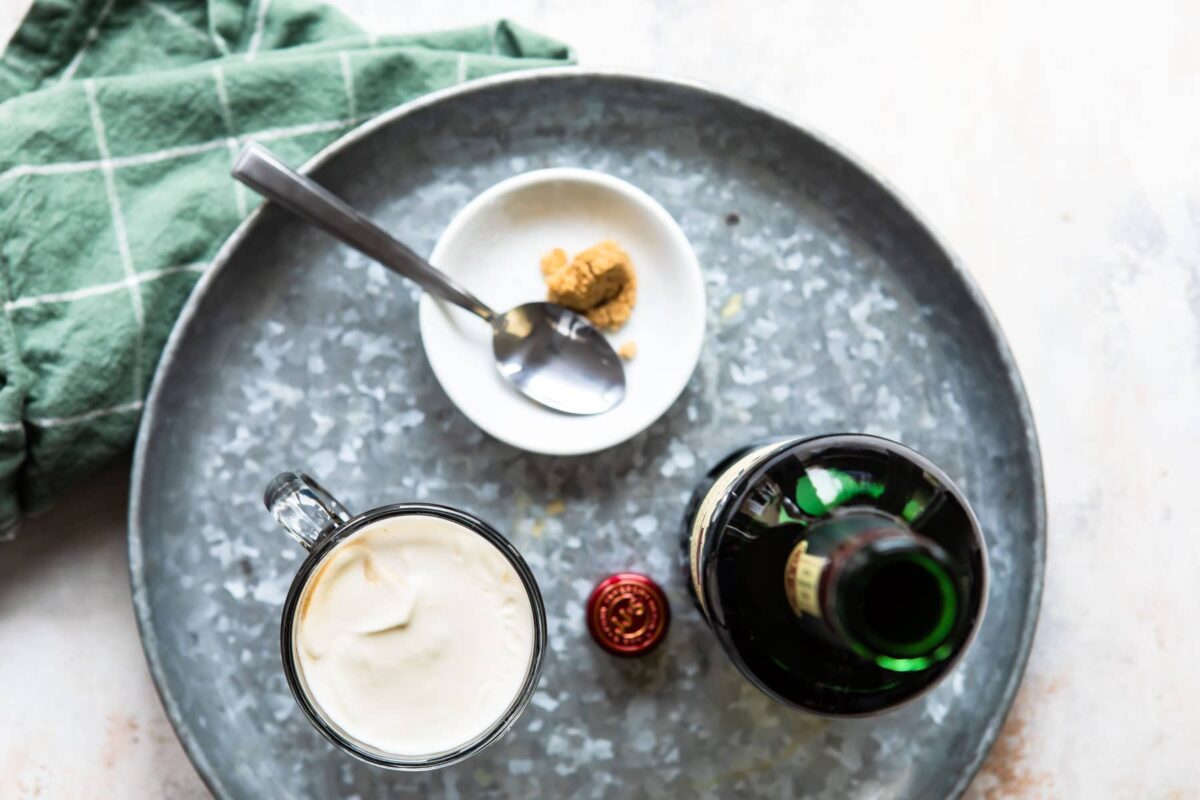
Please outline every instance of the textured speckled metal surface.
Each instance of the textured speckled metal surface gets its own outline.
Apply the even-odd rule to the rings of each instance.
[[[486,437],[456,411],[437,387],[417,340],[415,289],[273,207],[265,207],[239,229],[193,297],[163,359],[138,440],[131,498],[130,555],[135,604],[150,665],[171,718],[202,775],[219,797],[470,797],[847,796],[930,797],[959,794],[994,737],[1023,670],[1038,610],[1045,539],[1040,459],[1028,408],[1007,348],[975,288],[930,233],[894,195],[829,145],[767,112],[688,84],[574,70],[493,79],[425,99],[352,133],[309,165],[316,177],[425,253],[457,209],[492,183],[527,169],[568,164],[611,172],[647,190],[681,222],[706,272],[710,317],[705,351],[689,387],[659,423],[621,447],[581,459],[530,456]],[[940,464],[971,498],[987,537],[993,575],[988,616],[973,648],[955,674],[922,701],[886,717],[843,722],[806,717],[772,703],[739,677],[690,604],[679,559],[679,516],[693,483],[708,465],[739,444],[767,434],[869,431],[907,442]],[[310,470],[355,511],[388,502],[423,500],[460,506],[492,522],[524,553],[546,596],[550,649],[542,683],[524,717],[505,740],[466,764],[433,773],[400,776],[373,769],[337,752],[308,727],[286,689],[276,648],[280,605],[302,554],[262,510],[259,493],[272,474],[291,467]],[[662,582],[675,612],[668,641],[645,659],[612,659],[589,642],[582,607],[598,578],[623,568],[644,571]]]

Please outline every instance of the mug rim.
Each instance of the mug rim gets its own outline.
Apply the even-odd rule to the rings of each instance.
[[[459,763],[491,745],[508,732],[522,714],[537,688],[545,660],[547,626],[544,602],[537,580],[521,554],[504,535],[479,517],[457,508],[433,503],[401,502],[374,508],[356,515],[325,533],[310,550],[294,576],[283,606],[280,630],[280,642],[284,675],[294,698],[311,725],[338,748],[364,762],[388,769],[404,771],[426,771]],[[303,592],[316,568],[343,541],[371,523],[388,518],[414,515],[435,517],[455,523],[482,537],[499,550],[518,573],[529,599],[533,618],[534,638],[529,665],[521,690],[495,722],[474,738],[455,748],[420,757],[405,757],[359,744],[321,713],[304,685],[293,647],[295,635],[295,613]]]

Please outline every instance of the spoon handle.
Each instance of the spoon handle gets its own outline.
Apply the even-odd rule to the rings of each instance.
[[[240,153],[232,170],[232,176],[265,197],[275,201],[346,244],[372,258],[398,274],[417,283],[426,290],[490,322],[498,316],[487,305],[405,245],[391,236],[348,204],[308,177],[289,168],[266,148],[252,141]]]

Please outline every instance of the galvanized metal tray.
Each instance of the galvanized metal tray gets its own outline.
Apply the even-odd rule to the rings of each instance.
[[[710,320],[702,362],[683,396],[655,426],[626,444],[587,458],[526,455],[483,435],[450,405],[433,378],[417,339],[415,290],[274,207],[264,206],[237,231],[196,290],[163,357],[140,431],[132,487],[129,544],[135,605],[150,667],[179,736],[209,787],[221,798],[342,797],[935,797],[961,794],[997,734],[1026,662],[1038,608],[1044,559],[1045,517],[1037,441],[1018,373],[987,306],[963,269],[895,193],[828,142],[760,108],[689,83],[571,69],[501,77],[438,93],[385,115],[343,138],[307,165],[311,174],[426,253],[445,224],[472,196],[507,176],[538,167],[568,165],[608,171],[644,188],[680,220],[707,274]],[[988,615],[975,646],[950,680],[922,701],[886,717],[852,721],[817,720],[773,704],[738,676],[691,605],[678,561],[681,508],[698,474],[733,447],[766,434],[868,431],[903,440],[939,463],[966,491],[986,531],[993,573]],[[277,646],[280,604],[301,555],[265,514],[259,496],[270,475],[286,467],[311,470],[355,509],[415,498],[461,506],[495,523],[524,552],[546,595],[551,648],[542,684],[524,718],[503,742],[464,765],[432,773],[394,774],[364,766],[333,750],[305,722],[285,687]],[[676,614],[666,645],[644,661],[613,660],[589,642],[582,609],[588,590],[603,574],[630,567],[663,581]]]

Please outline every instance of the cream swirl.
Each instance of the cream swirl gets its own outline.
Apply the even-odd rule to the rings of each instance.
[[[460,747],[488,729],[500,718],[522,688],[530,663],[534,639],[533,609],[519,575],[505,556],[486,539],[451,521],[431,516],[405,515],[375,521],[334,548],[310,578],[296,612],[296,650],[302,680],[322,714],[351,737],[380,750],[403,756],[429,755]]]

